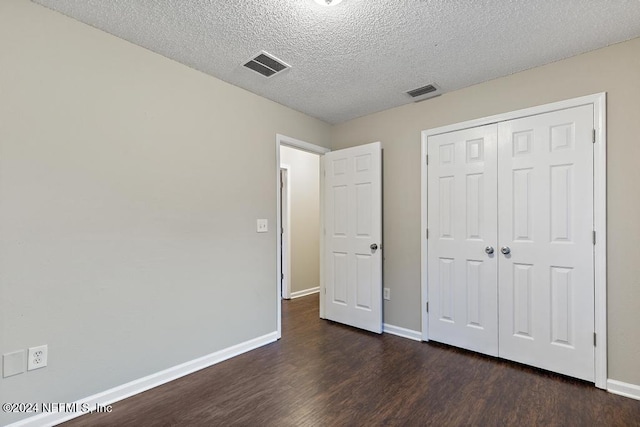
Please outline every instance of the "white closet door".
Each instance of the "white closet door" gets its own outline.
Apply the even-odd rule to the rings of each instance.
[[[497,178],[496,153],[497,124],[433,136],[428,139],[429,166],[428,171],[428,264],[429,339],[491,355],[498,355],[497,260],[497,247],[493,254],[487,254],[486,248],[495,247],[497,240]]]
[[[508,255],[499,252],[499,281],[500,357],[594,382],[594,277],[593,226],[593,107],[588,105],[500,123],[498,129],[499,245],[510,250]]]

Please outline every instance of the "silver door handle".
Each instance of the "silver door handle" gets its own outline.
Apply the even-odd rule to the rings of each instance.
[[[494,253],[494,248],[491,246],[487,246],[485,249],[486,254],[490,255]]]
[[[375,243],[374,243],[370,245],[370,249],[373,251],[377,250],[378,249],[378,245]]]
[[[503,246],[501,249],[501,253],[505,255],[511,254],[510,253],[511,251],[509,247],[507,246]]]

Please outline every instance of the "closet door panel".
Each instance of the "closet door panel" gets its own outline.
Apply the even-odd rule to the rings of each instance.
[[[496,167],[497,149],[497,125],[490,125],[434,136],[428,139],[429,166],[428,171],[428,225],[430,237],[428,241],[428,259],[429,339],[492,355],[498,355],[497,280],[497,253],[489,254],[484,250],[488,247],[495,247],[497,239],[497,171]]]
[[[498,128],[498,213],[499,246],[508,248],[509,254],[499,253],[499,356],[508,359],[591,381],[595,379],[593,334],[594,330],[593,221],[593,107],[589,105],[499,123]]]

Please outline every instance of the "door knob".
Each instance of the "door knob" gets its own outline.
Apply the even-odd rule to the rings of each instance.
[[[509,247],[507,246],[503,246],[501,249],[501,253],[505,255],[511,254],[510,253],[511,251]]]
[[[494,248],[492,246],[488,246],[485,248],[485,252],[489,255],[493,254],[494,252]]]
[[[373,251],[377,250],[378,249],[378,245],[375,243],[374,243],[370,245],[370,249]]]

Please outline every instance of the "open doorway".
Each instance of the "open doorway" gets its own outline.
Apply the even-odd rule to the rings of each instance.
[[[320,278],[320,253],[319,249],[320,211],[320,180],[319,155],[283,145],[280,149],[281,189],[281,248],[282,266],[281,283],[282,295],[284,299],[292,299],[319,292]]]
[[[323,288],[322,259],[323,237],[321,233],[323,199],[321,190],[323,182],[322,174],[323,162],[322,156],[331,150],[281,135],[276,136],[277,186],[277,217],[277,321],[278,337],[281,337],[281,300],[299,297],[318,292]],[[323,317],[323,301],[320,297],[320,317]]]

